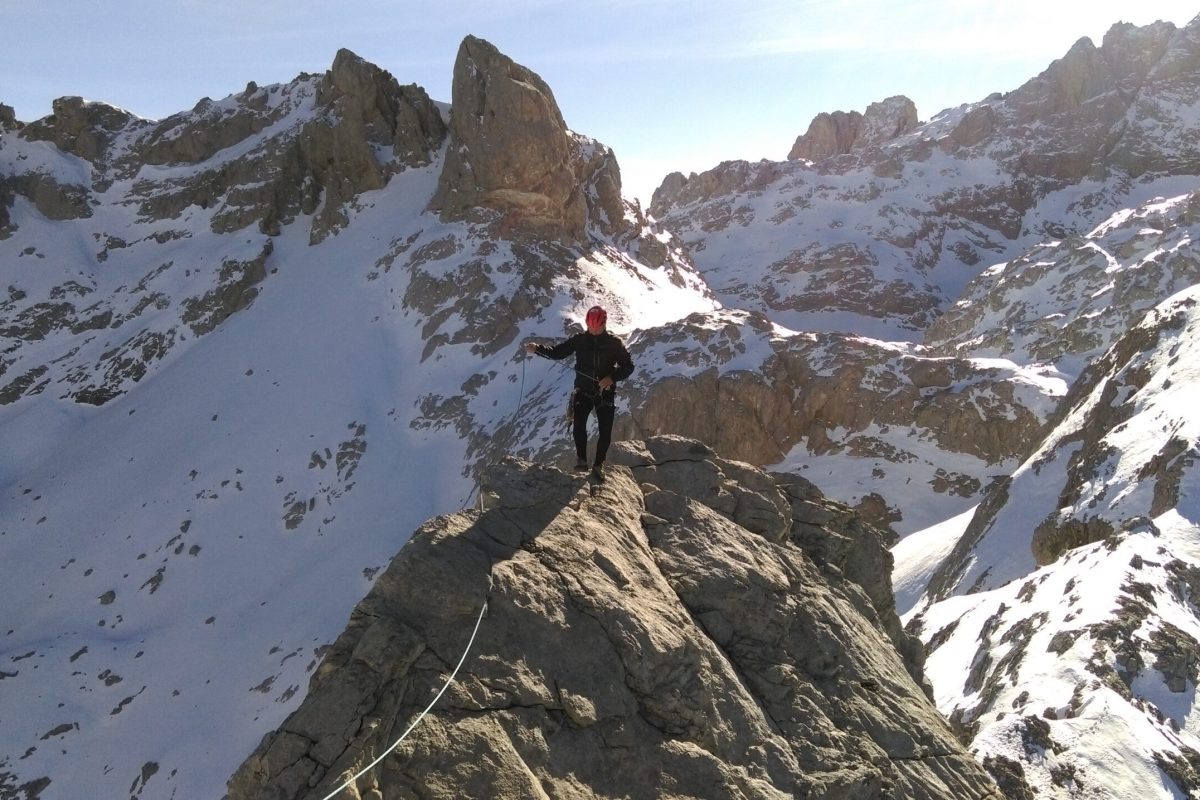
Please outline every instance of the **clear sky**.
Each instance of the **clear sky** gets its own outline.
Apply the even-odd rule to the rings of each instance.
[[[859,110],[896,93],[912,97],[923,121],[944,109],[1018,87],[1087,35],[1098,45],[1111,25],[1121,20],[1141,25],[1162,19],[1182,27],[1200,12],[1198,3],[1172,0],[760,0],[423,0],[0,0],[0,98],[25,122],[48,115],[52,99],[71,94],[104,101],[153,120],[189,108],[202,97],[220,98],[239,91],[251,80],[261,85],[289,81],[302,72],[323,72],[342,46],[391,72],[402,83],[418,83],[436,100],[449,101],[453,62],[461,39],[469,33],[486,39],[550,83],[569,127],[613,147],[622,168],[626,191],[646,201],[669,171],[703,171],[727,159],[782,160],[816,113]]]

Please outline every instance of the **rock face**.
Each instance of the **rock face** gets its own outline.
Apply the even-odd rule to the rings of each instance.
[[[668,432],[708,442],[725,456],[762,466],[783,463],[795,449],[813,458],[847,456],[865,465],[860,511],[883,528],[903,521],[907,530],[918,516],[912,506],[935,506],[939,496],[949,503],[980,496],[995,474],[1005,474],[1020,461],[1060,397],[1033,375],[1003,362],[928,356],[921,350],[842,334],[782,335],[759,315],[723,311],[694,315],[641,336],[631,351],[640,367],[629,383],[631,415],[619,417],[617,434],[633,438]],[[935,441],[940,452],[960,454],[955,470],[929,461],[924,450]],[[894,498],[890,506],[878,503],[880,493]],[[916,491],[930,492],[920,503],[912,502]],[[850,467],[839,462],[843,482]]]
[[[765,474],[719,459],[696,442],[665,438],[626,448],[596,497],[562,471],[513,460],[504,461],[486,478],[487,511],[436,518],[416,533],[358,608],[315,676],[307,700],[244,764],[229,782],[229,798],[320,798],[390,744],[438,690],[464,647],[482,603],[488,612],[457,682],[396,751],[355,786],[360,796],[492,797],[831,798],[1000,798],[996,785],[956,742],[885,636],[878,614],[863,590],[830,566],[823,574],[795,541],[800,526],[811,544],[818,526],[794,516],[786,494]]]
[[[586,189],[594,187],[592,204],[610,226],[621,224],[624,215],[620,193],[620,175],[612,152],[569,132],[549,86],[537,74],[511,60],[486,41],[468,35],[461,44],[454,69],[450,135],[451,143],[431,207],[448,219],[461,219],[484,207],[501,213],[505,225],[532,229],[549,235],[581,240],[592,212]]]
[[[848,154],[854,150],[879,145],[914,130],[918,123],[917,108],[908,97],[896,96],[868,106],[865,114],[854,111],[848,113],[840,111],[819,114],[810,124],[808,131],[797,139],[788,155],[788,160],[801,160],[818,161],[832,156]]]
[[[1200,452],[1200,429],[1180,415],[1195,387],[1186,374],[1200,358],[1195,346],[1200,327],[1198,290],[1193,285],[1155,307],[1084,372],[1047,426],[1048,435],[1012,478],[992,489],[956,547],[930,585],[931,598],[939,598],[996,587],[1029,571],[1030,559],[1039,566],[1053,562],[1075,548],[1137,530],[1186,501],[1185,490]],[[994,562],[976,553],[1012,536],[1022,543],[1007,545],[1023,555]]]
[[[651,390],[663,395],[648,397],[640,418],[649,428],[690,424],[731,457],[752,461],[784,454],[799,441],[808,440],[810,451],[821,452],[824,447],[837,448],[830,436],[838,429],[860,432],[874,426],[915,424],[927,429],[942,450],[969,454],[992,465],[1023,453],[1031,436],[1041,427],[1048,405],[1026,407],[1015,393],[1014,373],[998,366],[985,366],[966,360],[932,360],[901,352],[869,340],[824,333],[815,337],[793,337],[758,374],[741,372],[721,377],[715,368],[692,377],[693,391],[681,390],[682,378]],[[985,396],[994,406],[981,416],[978,404]],[[852,395],[856,402],[843,402]]]

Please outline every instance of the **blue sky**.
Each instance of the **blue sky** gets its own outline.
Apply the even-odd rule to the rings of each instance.
[[[1194,3],[1169,0],[1064,2],[1049,0],[906,0],[771,0],[737,3],[714,0],[504,0],[428,0],[424,2],[281,0],[0,0],[0,102],[14,107],[19,120],[30,121],[49,114],[52,99],[69,94],[108,102],[150,119],[190,108],[201,97],[219,98],[241,90],[249,80],[264,84],[289,81],[301,72],[324,72],[341,46],[392,72],[401,83],[418,83],[437,99],[449,101],[452,66],[460,40],[469,33],[487,39],[550,83],[569,127],[613,147],[622,167],[626,191],[645,200],[668,172],[702,171],[728,159],[783,159],[796,138],[820,111],[864,110],[869,103],[900,93],[913,99],[923,120],[941,110],[1020,86],[1086,35],[1098,44],[1109,27],[1120,20],[1142,25],[1161,18],[1182,27],[1200,11]]]

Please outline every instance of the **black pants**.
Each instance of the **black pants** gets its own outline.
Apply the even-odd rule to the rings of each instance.
[[[589,415],[594,409],[599,425],[599,433],[594,464],[603,464],[610,444],[615,414],[615,398],[589,394],[577,390],[574,395],[573,408],[573,434],[578,458],[582,461],[587,461],[587,442],[588,438],[587,425]]]

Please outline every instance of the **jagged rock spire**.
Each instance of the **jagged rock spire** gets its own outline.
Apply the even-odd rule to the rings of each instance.
[[[432,207],[448,219],[462,219],[479,207],[500,211],[508,222],[572,238],[581,238],[587,223],[588,206],[581,184],[586,178],[581,151],[573,134],[567,128],[550,87],[536,73],[516,63],[487,41],[469,35],[462,41],[454,67],[450,129],[451,142]],[[620,179],[613,159],[610,171],[614,174],[618,209]]]

